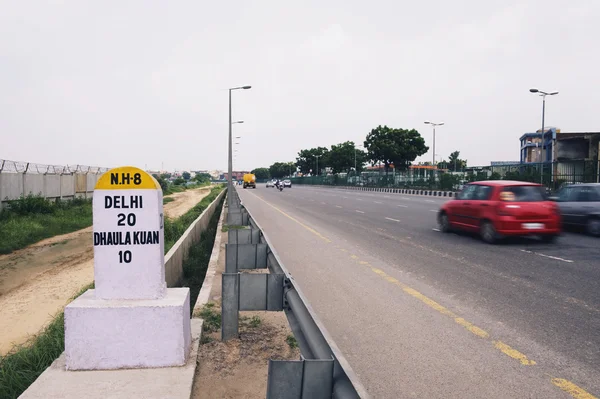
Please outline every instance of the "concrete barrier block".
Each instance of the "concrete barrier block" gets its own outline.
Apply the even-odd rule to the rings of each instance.
[[[88,191],[87,188],[87,178],[86,174],[75,173],[74,177],[75,183],[75,193],[85,193]]]
[[[0,173],[0,201],[11,200],[19,199],[23,193],[23,175],[18,173]]]
[[[45,194],[44,186],[45,184],[45,176],[41,174],[23,174],[24,188],[24,194],[27,195],[33,194],[31,195],[44,196]]]
[[[96,299],[94,290],[89,290],[65,307],[65,353],[67,370],[92,370],[180,366],[186,363],[191,343],[190,304],[189,288],[170,288],[165,298],[157,300],[106,300]]]
[[[75,193],[75,182],[74,175],[62,175],[61,178],[60,182],[61,186],[61,197],[74,197]]]
[[[61,175],[45,175],[45,196],[48,198],[60,198],[61,182]]]
[[[86,182],[87,192],[93,192],[94,189],[97,181],[100,175],[96,174],[87,174],[86,177]]]

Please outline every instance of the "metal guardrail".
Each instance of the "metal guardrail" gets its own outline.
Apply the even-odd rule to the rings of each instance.
[[[251,310],[284,311],[301,352],[301,360],[269,360],[267,399],[329,399],[334,398],[343,399],[368,398],[367,393],[359,382],[333,341],[314,313],[292,276],[280,260],[269,240],[258,223],[241,203],[237,193],[234,189],[228,201],[228,224],[233,225],[240,225],[246,228],[229,230],[229,241],[226,246],[226,266],[222,278],[222,337],[223,341],[239,337],[239,311]],[[243,269],[267,269],[268,273],[243,273]]]

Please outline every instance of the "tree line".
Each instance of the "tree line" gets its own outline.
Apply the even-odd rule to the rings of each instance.
[[[362,145],[357,145],[352,140],[333,145],[329,148],[323,147],[318,147],[300,150],[295,162],[276,162],[268,168],[264,167],[255,169],[251,172],[259,179],[282,178],[286,176],[291,176],[293,172],[299,172],[305,175],[309,174],[316,175],[327,167],[335,174],[340,173],[361,172],[367,164],[383,166],[387,174],[392,166],[399,171],[406,171],[417,157],[425,154],[429,149],[420,133],[414,129],[399,129],[379,125],[368,133]],[[456,171],[466,168],[467,161],[459,158],[461,152],[455,151],[450,154],[447,161],[437,162],[438,168]],[[426,162],[421,165],[431,165],[431,162]]]

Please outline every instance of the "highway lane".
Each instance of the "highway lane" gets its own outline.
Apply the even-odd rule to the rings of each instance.
[[[406,292],[430,307],[433,313],[451,314],[454,319],[464,319],[471,327],[456,322],[452,330],[464,328],[469,332],[462,338],[473,339],[468,335],[484,336],[495,344],[484,346],[476,354],[485,358],[486,365],[497,362],[496,354],[501,353],[522,365],[535,358],[536,365],[525,367],[536,371],[518,369],[518,378],[534,375],[542,380],[514,387],[516,394],[534,397],[565,397],[557,387],[539,396],[549,381],[548,375],[571,381],[591,392],[599,392],[599,308],[598,293],[600,248],[596,239],[566,233],[555,246],[528,239],[497,246],[489,246],[472,237],[435,232],[435,212],[444,199],[397,194],[362,192],[297,186],[281,193],[262,187],[248,194],[239,190],[249,209],[260,213],[265,220],[257,216],[260,223],[277,225],[275,244],[285,263],[298,277],[315,308],[323,311],[324,324],[341,334],[343,343],[348,343],[351,354],[358,350],[362,360],[367,354],[353,344],[357,332],[347,333],[348,326],[330,306],[338,301],[323,292],[327,287],[336,286],[337,273],[320,258],[327,249],[306,253],[305,243],[290,244],[290,236],[299,236],[295,230],[304,228],[256,197],[257,195],[306,226],[314,227],[337,246],[332,252],[352,253],[356,258],[333,257],[332,264],[342,267],[349,261],[379,270],[386,281],[398,280],[401,288],[391,296],[381,297],[381,287],[373,286],[365,295],[371,300],[363,305],[367,314],[376,314],[373,302],[398,301],[392,310],[388,304],[383,306],[394,315],[406,304]],[[382,374],[395,381],[413,373],[397,364],[396,372],[380,370],[375,364],[366,370],[352,363],[358,373],[383,391],[375,391],[387,397],[395,397],[379,383]],[[391,336],[404,333],[404,329],[381,328],[387,316],[381,315],[376,321],[371,318],[366,323],[386,333],[376,339],[387,343]],[[448,328],[441,332],[428,325],[433,342],[446,342],[446,346],[434,348],[441,353],[462,339],[460,334],[448,345]],[[447,387],[446,397],[459,397],[465,394],[463,386]],[[300,267],[294,257],[286,256],[297,246],[304,248],[301,257],[305,260]],[[433,397],[441,393],[417,384],[415,392]],[[355,285],[372,279],[363,276],[356,282],[348,282],[351,291],[360,289]],[[480,393],[485,391],[487,397],[506,397],[504,392],[491,393],[479,385]],[[503,375],[514,365],[499,365],[494,374]],[[457,368],[461,376],[474,372],[452,364],[446,368]],[[427,359],[435,357],[430,348],[421,348]],[[417,318],[414,308],[402,314]],[[507,350],[499,341],[519,350]],[[332,243],[318,244],[330,248]],[[376,370],[380,378],[371,374]],[[468,347],[473,343],[461,342]]]

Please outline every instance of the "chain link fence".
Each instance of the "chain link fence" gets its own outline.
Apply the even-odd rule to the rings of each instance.
[[[0,173],[14,173],[45,174],[55,174],[59,175],[64,174],[72,174],[77,173],[86,174],[90,173],[95,174],[105,173],[109,168],[81,165],[68,165],[64,166],[60,165],[51,165],[17,161],[6,160],[0,159]]]
[[[39,196],[52,200],[58,200],[78,198],[91,198],[97,181],[102,174],[108,170],[108,168],[79,165],[51,165],[5,160],[0,159],[0,210],[12,201],[32,195]]]

